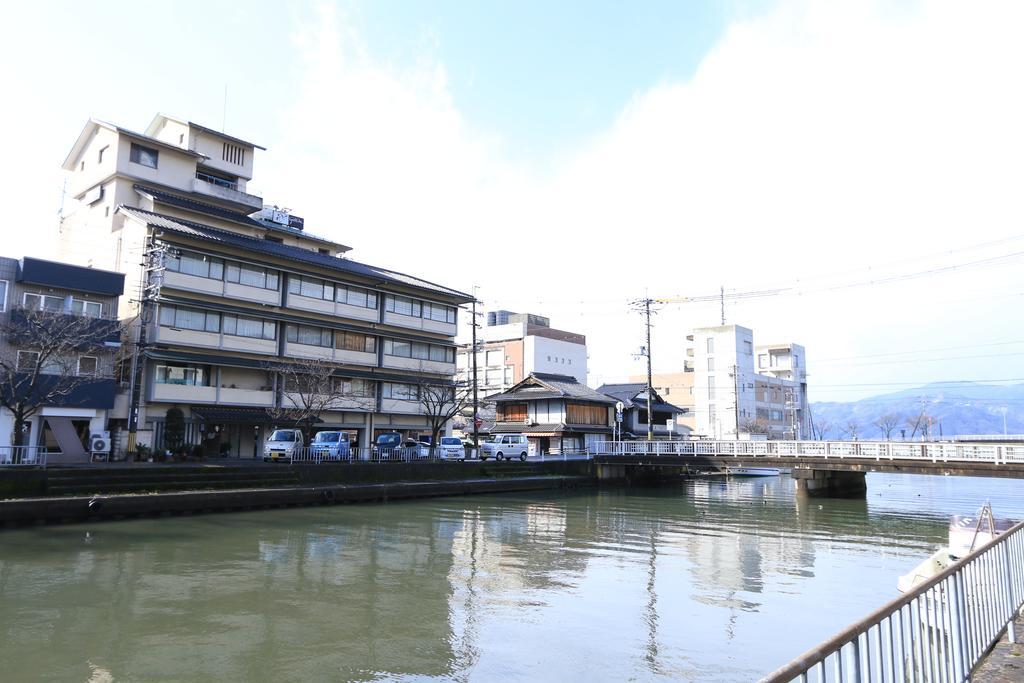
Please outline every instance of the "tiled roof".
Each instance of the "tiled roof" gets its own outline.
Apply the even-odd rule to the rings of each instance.
[[[610,433],[612,427],[592,425],[567,425],[563,423],[551,424],[533,424],[498,422],[493,425],[489,431],[493,433],[519,433],[536,436],[581,433]]]
[[[377,280],[381,283],[406,286],[454,299],[460,302],[468,302],[474,300],[471,295],[402,273],[312,251],[267,240],[258,239],[206,226],[182,219],[174,218],[136,208],[120,205],[118,211],[155,228],[183,236],[256,252],[283,259]]]
[[[265,223],[255,219],[244,213],[236,211],[150,187],[142,184],[135,184],[133,188],[141,194],[151,197],[158,202],[186,209],[194,212],[208,215],[250,227],[273,230],[288,234],[336,244],[333,240],[292,228]],[[338,245],[346,251],[350,248],[343,245]]]
[[[609,396],[623,403],[626,410],[636,407],[643,409],[647,409],[646,384],[642,383],[622,383],[618,384],[606,384],[599,387],[597,391]],[[687,411],[665,401],[658,393],[652,389],[655,402],[655,411],[665,411],[677,413],[683,413]]]
[[[615,400],[580,383],[572,376],[541,373],[534,373],[505,392],[486,398],[496,402],[569,398],[602,404],[613,405]]]

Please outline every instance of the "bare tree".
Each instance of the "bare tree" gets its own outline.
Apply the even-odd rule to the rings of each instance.
[[[51,405],[73,406],[80,401],[86,388],[109,378],[105,362],[122,335],[120,325],[115,321],[51,311],[14,309],[7,322],[0,326],[0,332],[7,342],[0,353],[0,405],[12,413],[14,420],[13,446],[23,446],[28,423],[43,407]]]
[[[758,419],[748,418],[740,422],[740,431],[750,434],[769,434],[770,430],[770,427],[767,421],[763,419]]]
[[[314,423],[319,421],[320,415],[327,410],[336,398],[335,367],[324,359],[316,358],[294,358],[282,363],[265,363],[266,370],[278,374],[278,398],[268,412],[274,420],[293,424],[298,428],[309,431]]]
[[[267,409],[271,418],[282,423],[290,423],[307,432],[312,431],[313,425],[319,421],[322,413],[332,410],[372,410],[376,403],[372,382],[365,382],[371,389],[366,389],[362,380],[353,380],[342,377],[333,363],[321,358],[292,358],[282,362],[269,362],[264,364],[265,370],[278,376],[278,396],[274,407]]]
[[[872,424],[880,430],[884,435],[886,440],[891,440],[891,434],[899,424],[901,419],[901,416],[895,413],[887,413],[874,420]]]
[[[823,418],[817,418],[813,424],[814,436],[818,441],[825,440],[831,434],[833,427],[831,422]]]
[[[860,428],[860,424],[855,420],[851,419],[846,422],[841,432],[843,436],[855,441],[857,440]]]
[[[910,440],[913,440],[920,429],[923,433],[931,419],[923,409],[917,416],[908,416],[905,420],[905,426],[911,429]]]
[[[418,390],[418,401],[424,413],[431,431],[431,454],[437,447],[440,433],[444,430],[446,423],[460,413],[466,406],[470,399],[472,387],[464,384],[448,385],[438,385],[436,381],[422,380],[417,384]]]

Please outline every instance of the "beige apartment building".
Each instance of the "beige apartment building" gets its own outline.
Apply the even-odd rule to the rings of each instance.
[[[374,266],[349,259],[350,247],[306,231],[304,221],[286,210],[265,206],[261,197],[250,192],[255,152],[263,147],[191,122],[158,114],[143,134],[93,119],[86,124],[64,163],[78,208],[61,222],[60,249],[62,260],[126,274],[120,317],[133,322],[140,348],[139,395],[120,400],[119,427],[126,429],[136,409],[139,442],[160,448],[167,410],[177,406],[187,415],[187,441],[235,457],[260,457],[263,440],[290,398],[276,369],[302,358],[321,358],[335,365],[335,396],[317,428],[346,430],[365,447],[382,431],[398,431],[413,437],[428,430],[418,392],[423,385],[451,385],[454,376],[458,306],[472,300],[471,295],[384,267]]]

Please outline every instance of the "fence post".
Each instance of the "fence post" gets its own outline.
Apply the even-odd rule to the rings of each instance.
[[[1009,538],[1002,543],[1003,553],[1003,566],[1006,577],[1007,598],[1009,605],[1009,619],[1006,627],[1007,635],[1007,639],[1010,644],[1016,643],[1015,636],[1014,621],[1017,610],[1017,603],[1014,594],[1014,587],[1012,579],[1012,568],[1009,553]]]

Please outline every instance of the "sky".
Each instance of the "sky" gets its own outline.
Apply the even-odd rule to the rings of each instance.
[[[811,400],[849,400],[932,382],[1024,379],[1024,163],[1024,91],[1019,86],[1024,57],[1024,4],[1013,2],[823,2],[792,0],[745,2],[348,2],[236,3],[210,1],[164,4],[117,2],[8,3],[0,12],[0,87],[8,163],[0,170],[8,203],[17,205],[4,228],[4,255],[53,256],[64,178],[60,165],[90,116],[142,131],[157,112],[181,116],[263,145],[250,187],[306,219],[306,229],[353,247],[350,258],[414,274],[478,295],[485,309],[503,308],[547,315],[554,326],[587,335],[591,387],[642,372],[643,321],[629,303],[641,299],[700,298],[726,289],[725,321],[751,327],[757,343],[793,341],[806,346]],[[651,347],[654,371],[680,371],[689,329],[721,322],[717,302],[657,304]]]

